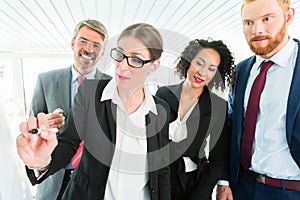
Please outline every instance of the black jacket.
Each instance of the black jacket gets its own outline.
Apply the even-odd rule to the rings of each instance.
[[[39,183],[59,169],[65,167],[75,153],[80,142],[84,140],[84,147],[81,161],[78,167],[72,174],[71,180],[62,199],[78,200],[87,199],[91,200],[96,199],[103,199],[107,180],[113,155],[115,150],[114,145],[116,141],[116,123],[115,119],[116,113],[116,105],[109,100],[100,102],[102,91],[110,80],[86,80],[80,86],[74,101],[73,114],[71,113],[69,119],[58,137],[59,143],[52,154],[52,160],[50,170],[39,180],[37,180],[31,170],[27,170],[29,178],[33,184]],[[146,123],[148,162],[150,171],[149,174],[149,185],[152,200],[170,199],[170,184],[169,163],[168,138],[169,107],[165,102],[156,97],[154,97],[157,106],[158,116],[151,112],[146,117]]]
[[[170,158],[172,163],[170,167],[171,171],[171,186],[172,200],[183,199],[187,200],[200,199],[211,199],[211,195],[218,179],[221,177],[225,163],[228,159],[229,153],[229,149],[230,135],[227,117],[227,102],[209,91],[207,87],[205,87],[204,91],[198,101],[187,121],[188,138],[178,143],[172,142],[170,146]],[[182,90],[182,83],[180,84],[159,88],[156,95],[167,102],[171,109],[171,121],[177,120],[178,115],[178,111],[180,95]],[[197,170],[195,176],[195,181],[192,188],[187,188],[186,181],[185,167],[182,156],[186,156],[191,158],[193,162],[197,164]],[[206,145],[206,139],[210,134],[209,153],[209,158],[205,157],[204,149]]]

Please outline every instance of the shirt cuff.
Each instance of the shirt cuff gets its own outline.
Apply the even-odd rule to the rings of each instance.
[[[47,170],[42,172],[36,169],[33,169],[35,176],[37,179],[38,180],[42,178],[46,173],[48,170],[47,168]]]
[[[219,180],[217,183],[217,185],[229,186],[229,181],[223,180]]]

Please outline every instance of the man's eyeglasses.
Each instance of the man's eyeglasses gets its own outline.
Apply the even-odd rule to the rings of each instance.
[[[128,65],[134,68],[141,68],[146,64],[152,61],[153,60],[143,60],[137,57],[131,56],[127,56],[120,51],[115,48],[111,49],[110,55],[115,61],[120,62],[125,58],[126,58],[127,62]]]
[[[98,51],[101,50],[102,46],[100,43],[92,42],[83,38],[79,37],[74,39],[76,40],[78,45],[83,46],[88,46],[86,45],[91,44],[93,48],[93,49]]]

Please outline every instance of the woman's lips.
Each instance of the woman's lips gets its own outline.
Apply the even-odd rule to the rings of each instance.
[[[121,80],[128,80],[129,78],[121,75],[117,75],[118,79]]]
[[[194,76],[195,82],[200,83],[202,83],[204,80],[198,77]]]

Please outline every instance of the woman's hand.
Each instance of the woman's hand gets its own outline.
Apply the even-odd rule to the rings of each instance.
[[[56,130],[51,129],[47,130],[49,126],[48,116],[43,113],[39,113],[37,117],[30,117],[27,122],[24,122],[19,125],[21,133],[16,139],[16,143],[18,154],[23,161],[25,165],[31,168],[40,168],[48,164],[51,158],[51,155],[58,143],[56,135]],[[38,129],[41,130],[37,133],[29,133],[33,129]]]

